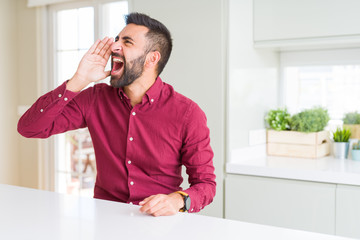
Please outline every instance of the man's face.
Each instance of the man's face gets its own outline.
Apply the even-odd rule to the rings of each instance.
[[[148,31],[146,27],[133,24],[129,24],[123,29],[115,39],[115,41],[112,46],[111,77],[110,83],[114,87],[118,88],[129,85],[142,75],[144,69],[144,65],[146,57],[146,38],[145,36]]]

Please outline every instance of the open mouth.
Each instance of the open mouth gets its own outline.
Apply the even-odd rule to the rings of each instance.
[[[118,74],[122,69],[124,65],[124,64],[123,60],[119,58],[113,57],[112,61],[113,65],[112,63],[112,69],[111,74]]]

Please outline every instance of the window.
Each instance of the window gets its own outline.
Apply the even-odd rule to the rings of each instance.
[[[312,52],[292,52],[282,53],[281,59],[283,78],[283,102],[291,114],[316,106],[321,106],[327,109],[330,116],[329,128],[332,129],[342,124],[342,119],[347,112],[360,111],[360,64],[359,49],[347,49],[345,50],[336,50]]]
[[[105,37],[106,36],[115,37],[121,30],[125,26],[124,17],[128,12],[128,3],[125,1],[99,1],[83,2],[55,5],[49,8],[49,15],[52,28],[50,43],[51,41],[52,64],[52,81],[49,85],[54,88],[60,85],[74,74],[82,57],[96,39]],[[93,188],[96,176],[96,171],[95,156],[90,135],[87,128],[69,132],[55,136],[54,141],[54,151],[55,167],[54,171],[55,185],[55,191],[63,193],[73,194],[93,197]],[[101,81],[109,84],[109,78]],[[110,62],[106,68],[110,70]]]

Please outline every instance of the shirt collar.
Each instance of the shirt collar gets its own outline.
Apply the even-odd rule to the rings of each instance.
[[[146,97],[150,104],[153,104],[158,98],[161,92],[163,85],[163,83],[160,77],[157,77],[157,78],[154,83],[148,90],[143,98],[143,104]],[[125,93],[123,89],[124,88],[119,88],[118,93],[121,99],[129,99]]]
[[[152,104],[157,100],[161,92],[163,85],[163,83],[160,77],[158,77],[155,81],[154,83],[146,93],[145,96],[147,96],[149,103]]]

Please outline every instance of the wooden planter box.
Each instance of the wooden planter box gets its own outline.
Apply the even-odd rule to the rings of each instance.
[[[311,133],[307,133],[292,131],[283,131],[267,130],[267,154],[271,156],[284,156],[289,157],[312,158],[319,158],[330,154],[330,150],[329,132],[325,131]]]
[[[354,139],[360,139],[360,124],[344,124],[343,127],[346,128],[350,129],[351,133],[351,137],[349,138]]]

